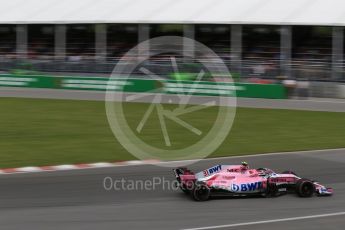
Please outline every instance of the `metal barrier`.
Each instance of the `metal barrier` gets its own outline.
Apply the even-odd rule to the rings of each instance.
[[[2,58],[0,61],[0,71],[9,72],[18,69],[40,72],[69,73],[79,73],[102,74],[111,74],[115,66],[118,62],[118,59],[114,59],[103,62],[90,60],[72,61],[46,60],[26,60],[6,59]],[[332,72],[331,63],[323,61],[311,60],[306,60],[302,61],[293,61],[290,67],[291,71],[291,78],[296,79],[305,79],[315,81],[326,81],[345,82],[345,72],[339,72],[339,79],[332,79]],[[245,79],[250,78],[281,79],[284,75],[278,60],[241,60],[241,68],[236,72],[231,69],[231,63],[228,61],[224,61],[229,68],[234,78],[240,78]],[[154,60],[145,62],[145,67],[149,68],[149,70],[159,75],[166,76],[172,72],[171,63],[167,60]],[[184,71],[194,72],[198,71],[193,62],[187,63],[182,60],[178,61],[184,65]],[[189,63],[191,67],[187,67]],[[211,63],[216,65],[218,63]]]

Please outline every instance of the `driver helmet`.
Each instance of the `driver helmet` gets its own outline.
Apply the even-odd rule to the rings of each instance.
[[[248,163],[244,161],[242,162],[241,163],[241,169],[244,170],[248,170],[249,168]]]

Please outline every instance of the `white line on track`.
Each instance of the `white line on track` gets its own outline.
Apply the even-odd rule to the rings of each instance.
[[[337,212],[335,213],[324,214],[305,216],[300,217],[296,217],[277,219],[267,220],[251,222],[240,223],[234,224],[222,225],[212,226],[202,227],[183,229],[184,230],[201,230],[214,229],[227,228],[243,226],[256,225],[263,224],[280,222],[293,221],[309,219],[321,218],[328,217],[338,216],[345,215],[345,212]]]

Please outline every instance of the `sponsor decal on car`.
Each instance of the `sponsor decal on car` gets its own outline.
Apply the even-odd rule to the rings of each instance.
[[[223,176],[223,179],[228,180],[232,180],[236,178],[235,176]]]
[[[218,166],[215,166],[211,168],[207,169],[203,171],[203,174],[205,177],[217,172],[221,171],[221,167],[223,166],[220,165],[216,165]]]
[[[240,172],[241,171],[240,168],[234,168],[230,169],[227,169],[227,172]]]
[[[262,188],[262,182],[250,182],[252,183],[236,184],[232,184],[231,187],[231,191],[236,192],[248,192],[257,190]]]
[[[268,180],[272,183],[293,183],[297,180],[293,177],[284,177],[278,178],[280,177],[274,177],[276,178],[271,178]]]
[[[212,185],[215,186],[216,185],[223,184],[227,184],[227,181],[223,180],[218,180],[220,181],[213,181]]]

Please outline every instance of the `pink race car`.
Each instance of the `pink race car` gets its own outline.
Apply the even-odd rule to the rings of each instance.
[[[217,165],[195,174],[185,168],[178,168],[173,170],[180,187],[183,192],[190,194],[193,199],[197,201],[206,201],[212,196],[253,196],[274,197],[289,193],[296,193],[301,197],[310,197],[316,194],[319,196],[328,196],[333,194],[333,188],[327,188],[317,182],[307,179],[301,178],[291,171],[286,171],[278,174],[267,168],[250,169],[245,161],[240,165]]]

